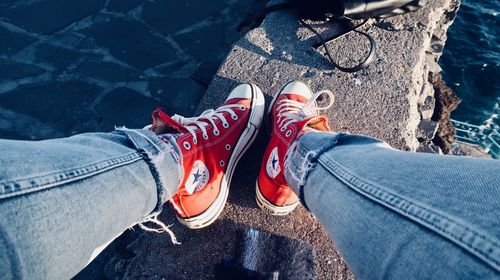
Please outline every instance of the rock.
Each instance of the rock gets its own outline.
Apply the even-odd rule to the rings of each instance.
[[[45,139],[63,137],[65,134],[53,125],[41,122],[35,118],[9,110],[0,107],[0,139],[30,140],[41,140]]]
[[[171,114],[179,114],[185,116],[191,116],[195,110],[197,105],[205,92],[205,88],[193,80],[185,78],[180,78],[163,77],[159,78],[153,78],[150,80],[149,89],[151,95],[165,104],[167,112]]]
[[[444,82],[440,74],[431,76],[435,92],[436,104],[435,111],[432,120],[439,122],[439,128],[433,141],[434,144],[440,147],[445,154],[450,154],[452,145],[455,141],[455,129],[450,122],[450,116],[452,111],[457,108],[461,101],[449,87]]]
[[[0,58],[0,74],[1,72],[0,80],[18,79],[21,78],[28,77],[43,73],[45,72],[45,70],[36,66]]]
[[[417,133],[416,135],[419,140],[432,140],[434,137],[437,131],[439,124],[440,123],[430,120],[422,120],[419,124],[417,129]]]
[[[422,119],[429,120],[431,119],[433,114],[434,114],[435,104],[435,99],[433,95],[427,95],[422,102],[419,102],[418,107],[420,113],[422,117]]]
[[[478,145],[462,142],[454,142],[451,147],[451,154],[455,155],[476,157],[486,159],[492,159],[492,157],[480,147]]]
[[[64,0],[46,0],[42,1],[30,1],[26,4],[16,5],[4,10],[0,10],[0,16],[7,19],[11,22],[31,32],[46,34],[50,34],[62,29],[76,21],[96,12],[104,6],[105,0],[88,0],[75,2]]]
[[[422,144],[417,150],[417,152],[428,153],[438,154],[442,154],[442,152],[440,148],[432,143],[428,141],[423,143]]]
[[[102,131],[112,131],[115,126],[125,126],[131,128],[141,128],[151,123],[151,112],[158,107],[162,107],[162,104],[135,91],[127,88],[122,87],[113,90],[105,95],[96,107],[97,111],[102,118]]]
[[[15,32],[0,26],[0,37],[2,41],[0,45],[0,55],[12,55],[34,42],[37,40],[20,33]]]
[[[219,68],[221,62],[219,59],[215,58],[208,58],[198,66],[192,75],[191,78],[201,84],[205,87],[208,87],[213,77],[216,73],[218,68]]]
[[[191,30],[193,31],[178,34],[173,37],[176,42],[180,45],[182,49],[192,56],[200,60],[206,59],[207,55],[211,56],[224,55],[224,54],[216,51],[223,48],[224,44],[224,23],[219,22],[204,27],[199,29]],[[223,58],[221,56],[221,61]]]
[[[23,0],[3,0],[0,4],[0,8],[6,8],[12,6],[12,4],[17,4],[15,3],[19,2]]]
[[[4,93],[0,95],[0,102],[3,108],[32,117],[43,123],[47,123],[61,131],[66,135],[71,135],[76,133],[97,130],[95,123],[97,118],[90,108],[92,103],[101,91],[99,87],[85,82],[77,81],[68,81],[64,82],[49,82],[19,87],[12,91]]]
[[[55,69],[59,72],[64,70],[70,65],[76,62],[81,55],[81,54],[76,51],[72,49],[65,48],[48,44],[42,44],[36,49],[35,56],[35,61],[39,63],[44,63],[49,64]]]
[[[139,5],[143,3],[145,1],[143,0],[111,0],[107,3],[106,7],[108,10],[118,12],[126,12]]]
[[[168,62],[176,60],[177,58],[175,51],[171,45],[166,40],[159,36],[149,27],[145,24],[134,20],[116,19],[111,21],[95,24],[81,32],[93,38],[98,45],[108,48],[112,55],[126,63],[142,70]]]
[[[224,8],[225,4],[223,0],[213,0],[209,1],[203,0],[185,0],[181,1],[161,0],[156,0],[145,3],[142,10],[142,18],[148,23],[164,34],[170,34],[192,25],[201,21],[216,12]]]
[[[181,56],[176,61],[161,65],[154,67],[154,70],[161,74],[165,76],[184,77],[191,75],[195,71],[199,64],[200,63],[195,60],[186,56]]]
[[[128,82],[133,81],[140,80],[142,73],[134,69],[125,67],[117,64],[96,59],[87,59],[81,63],[78,67],[78,71],[94,78],[112,82],[126,81]]]

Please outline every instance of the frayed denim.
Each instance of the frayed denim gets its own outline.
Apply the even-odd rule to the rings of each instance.
[[[0,140],[0,279],[68,279],[76,274],[116,237],[126,229],[142,221],[151,221],[161,210],[162,206],[176,191],[183,176],[178,147],[169,135],[164,135],[161,140],[150,130],[118,128],[113,133],[88,133],[66,138],[41,141],[22,141]]]
[[[404,152],[393,149],[379,140],[358,135],[312,132],[303,135],[291,148],[287,154],[285,173],[288,182],[300,196],[302,202],[313,212],[328,231],[334,242],[358,279],[498,279],[500,258],[500,161],[450,156]],[[0,140],[0,279],[69,279],[77,273],[117,236],[130,226],[146,221],[154,221],[159,227],[155,232],[168,232],[168,227],[155,219],[162,206],[176,191],[183,176],[180,151],[171,135],[157,136],[149,130],[134,130],[119,128],[113,133],[88,133],[67,138],[42,141],[20,141]]]
[[[300,196],[303,202],[316,216],[329,232],[333,241],[358,279],[500,279],[500,161],[463,157],[406,152],[393,149],[383,142],[366,136],[318,132],[311,132],[303,135],[294,145],[287,155],[285,174],[288,182]]]

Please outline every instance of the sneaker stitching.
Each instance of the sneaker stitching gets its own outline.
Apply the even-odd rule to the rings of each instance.
[[[230,126],[230,127],[223,136],[215,136],[220,139],[214,141],[208,142],[202,145],[198,146],[194,149],[190,151],[185,153],[184,157],[188,157],[200,150],[204,148],[213,146],[219,143],[227,137],[245,118],[248,113],[244,113],[246,114],[241,116],[243,117],[239,117],[238,121],[233,124],[235,125]],[[191,135],[189,134],[188,135],[184,135],[188,137]],[[243,128],[242,133],[244,130]]]

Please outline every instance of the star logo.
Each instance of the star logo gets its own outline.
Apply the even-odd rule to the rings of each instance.
[[[202,175],[200,173],[198,169],[196,172],[196,173],[193,174],[194,179],[193,183],[194,185],[197,181],[198,183],[198,181]]]
[[[276,163],[278,162],[277,157],[273,157],[272,161],[271,159],[273,169],[276,169]]]
[[[279,162],[278,149],[276,146],[271,152],[269,157],[267,161],[266,168],[267,174],[268,174],[270,178],[274,179],[280,172],[281,170]]]
[[[186,182],[185,187],[185,188],[189,194],[192,194],[202,189],[207,185],[209,178],[209,173],[208,169],[202,161],[198,160],[194,162],[194,163],[189,176]]]

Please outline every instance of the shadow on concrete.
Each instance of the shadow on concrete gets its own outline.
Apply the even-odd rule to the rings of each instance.
[[[257,39],[253,38],[249,41],[248,37],[244,37],[238,42],[238,46],[266,58],[284,62],[297,64],[308,67],[312,67],[324,71],[328,71],[335,70],[335,67],[331,64],[323,53],[323,48],[315,49],[312,46],[320,41],[312,32],[302,27],[293,13],[270,14],[273,21],[283,21],[283,24],[268,25],[264,24],[259,27],[264,29],[265,37]],[[316,22],[306,21],[309,25],[320,33],[325,39],[337,36],[346,32],[354,25],[345,21]],[[335,47],[336,52],[343,47],[334,41],[328,43],[329,48]],[[346,50],[345,55],[350,54]]]

